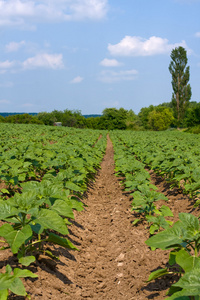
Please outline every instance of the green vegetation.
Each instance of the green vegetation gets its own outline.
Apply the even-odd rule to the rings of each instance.
[[[160,199],[168,200],[163,194],[157,192],[156,186],[152,185],[149,180],[150,176],[146,168],[151,168],[156,173],[170,183],[172,187],[176,186],[184,193],[189,194],[193,201],[196,200],[195,206],[199,206],[200,202],[199,198],[200,192],[200,165],[199,137],[179,131],[153,132],[138,132],[112,131],[111,136],[114,145],[115,155],[115,167],[116,175],[124,178],[122,181],[126,191],[130,192],[133,198],[132,205],[132,209],[136,215],[132,225],[137,226],[139,222],[144,224],[149,230],[150,238],[145,242],[153,251],[157,248],[164,250],[171,249],[168,262],[165,268],[160,268],[150,274],[148,281],[152,281],[163,276],[171,276],[175,275],[174,279],[178,279],[176,283],[172,284],[167,294],[169,300],[175,299],[186,300],[195,300],[200,299],[200,283],[199,279],[200,273],[200,228],[199,219],[193,215],[188,213],[180,213],[178,222],[172,222],[173,215],[168,206],[162,205],[158,210],[157,203]]]
[[[169,268],[161,269],[155,271],[150,274],[148,281],[156,279],[163,276],[169,275],[178,274],[179,278],[178,282],[172,285],[167,294],[171,296],[167,300],[178,299],[183,299],[187,300],[192,299],[199,299],[200,295],[200,284],[199,280],[200,272],[200,258],[199,254],[200,246],[200,230],[199,219],[191,214],[187,213],[179,213],[179,220],[171,227],[149,238],[146,242],[147,245],[154,248],[159,248],[163,250],[172,249],[169,256]]]
[[[172,103],[177,122],[177,123],[178,128],[182,124],[191,96],[191,87],[189,83],[190,74],[189,71],[189,66],[187,66],[188,59],[187,58],[186,50],[182,47],[178,47],[178,48],[173,49],[171,53],[171,59],[172,59],[169,66],[169,70],[172,76],[172,86],[173,90],[172,99]]]
[[[13,254],[17,256],[19,266],[23,266],[22,269],[15,268],[13,272],[8,264],[6,268],[6,273],[0,274],[0,299],[7,299],[9,290],[18,295],[27,295],[19,277],[38,277],[29,271],[23,268],[30,265],[43,253],[57,259],[50,251],[47,246],[49,244],[56,244],[62,247],[74,250],[78,250],[70,241],[66,236],[69,234],[68,227],[71,223],[70,220],[74,219],[74,210],[81,211],[85,208],[81,201],[83,193],[86,191],[88,182],[94,179],[94,175],[100,166],[100,163],[105,152],[106,140],[106,132],[87,130],[83,131],[79,129],[60,127],[53,127],[41,125],[7,124],[0,124],[0,178],[1,188],[0,193],[1,197],[0,202],[0,220],[4,222],[0,229],[1,242],[3,245],[0,250],[10,249]]]

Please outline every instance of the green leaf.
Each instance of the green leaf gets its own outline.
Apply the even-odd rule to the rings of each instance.
[[[0,291],[4,290],[9,288],[12,283],[14,279],[13,275],[12,275],[5,273],[0,273]]]
[[[53,233],[50,233],[48,238],[48,242],[53,242],[51,243],[57,244],[69,249],[78,250],[78,248],[77,248],[67,239],[61,237]]]
[[[1,201],[0,204],[0,219],[3,220],[4,220],[9,217],[16,215],[18,215],[19,211],[14,207],[8,204],[8,201]]]
[[[186,229],[187,230],[187,234],[186,234],[185,238],[191,239],[197,235],[198,233],[199,235],[199,222],[198,218],[193,215],[189,213],[180,213],[179,216],[180,220],[181,220],[183,225]]]
[[[38,216],[34,221],[37,225],[37,223],[44,227],[46,229],[52,229],[62,234],[66,235],[69,233],[66,225],[63,219],[58,214],[56,211],[54,211],[47,209],[41,209],[38,214]]]
[[[65,187],[70,190],[73,191],[78,192],[82,191],[82,188],[72,182],[68,181],[66,182],[65,183]]]
[[[32,231],[36,233],[37,234],[42,234],[42,233],[44,230],[44,226],[42,226],[42,225],[37,223],[36,225],[34,221],[33,220],[30,224]]]
[[[151,273],[148,279],[148,282],[158,278],[169,274],[169,271],[168,273],[167,268],[163,269],[160,269],[155,271]]]
[[[196,293],[190,296],[199,295],[200,295],[200,269],[198,268],[196,268],[192,270],[191,271],[186,273],[181,277],[177,283],[173,284],[173,286],[179,287],[184,289],[187,290],[193,290],[193,293]],[[191,294],[185,294],[188,296]]]
[[[198,292],[194,289],[184,289],[175,293],[171,296],[168,298],[165,299],[168,300],[189,300],[192,299],[188,296],[199,296],[200,294],[198,294]],[[196,300],[196,298],[194,299]]]
[[[177,252],[171,251],[169,255],[169,265],[172,266],[176,264],[176,256]]]
[[[3,300],[7,300],[9,293],[8,294],[8,289],[4,289],[6,290],[0,290],[0,299]]]
[[[162,207],[160,209],[161,212],[164,217],[169,216],[173,217],[173,213],[172,212],[168,206],[162,205]]]
[[[51,210],[55,210],[57,212],[62,216],[68,217],[69,218],[74,219],[74,215],[71,207],[63,200],[56,200],[53,206],[50,207]]]
[[[133,227],[134,226],[139,222],[140,222],[140,219],[135,219],[132,223]]]
[[[1,192],[5,194],[10,194],[10,193],[7,189],[3,188],[2,190],[1,188]]]
[[[166,298],[166,300],[190,300],[190,297],[186,296],[185,295],[185,291],[182,291],[175,293],[173,296]]]
[[[28,266],[35,261],[35,257],[33,256],[25,256],[27,257],[22,257],[19,259],[19,263],[20,263],[25,266]]]
[[[21,280],[19,279],[21,278],[15,278],[12,283],[10,287],[8,288],[15,294],[21,296],[26,296],[26,291],[24,286]]]
[[[180,246],[181,248],[181,242],[182,244],[183,240],[184,231],[182,227],[182,222],[178,221],[174,224],[174,226],[156,234],[155,236],[151,237],[146,241],[145,242],[148,246],[163,249],[172,248],[175,246]]]
[[[12,269],[10,265],[8,263],[6,266],[6,273],[10,275],[12,271]]]
[[[14,230],[11,232],[6,236],[6,239],[11,248],[11,249],[14,254],[17,253],[21,245],[28,239],[32,236],[32,231],[30,226],[28,225],[26,225],[26,226],[21,229],[23,230]]]
[[[18,278],[23,278],[27,277],[36,278],[39,276],[35,274],[30,271],[31,270],[23,269],[15,268],[14,271],[14,276]]]
[[[152,236],[156,230],[159,230],[159,226],[156,224],[152,224],[150,227],[149,231]]]
[[[186,251],[186,250],[182,249],[181,250],[177,252],[176,257],[176,263],[180,265],[180,266],[185,272],[189,272],[196,267],[200,268],[200,258],[192,256]]]
[[[8,234],[9,234],[15,230],[13,228],[10,224],[7,223],[3,224],[0,228],[0,236],[4,238],[6,238]]]

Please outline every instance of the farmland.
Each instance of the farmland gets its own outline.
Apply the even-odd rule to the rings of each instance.
[[[163,232],[172,228],[172,224],[180,218],[179,213],[189,213],[195,216],[199,215],[198,208],[200,163],[199,136],[177,132],[145,132],[111,131],[108,136],[106,131],[98,131],[28,125],[1,124],[1,181],[0,185],[1,193],[0,209],[1,223],[0,233],[1,239],[1,272],[7,275],[1,294],[6,298],[8,294],[10,299],[24,299],[25,292],[23,286],[31,299],[103,299],[166,299],[166,293],[172,284],[179,280],[176,273],[147,282],[151,272],[163,268],[167,275],[166,265],[169,259],[169,251],[158,246],[153,252],[147,244],[151,235],[159,231]],[[195,224],[190,231],[197,244],[199,237],[198,221],[194,220]],[[192,266],[198,265],[198,253],[193,254],[191,250]],[[175,252],[185,254],[186,247],[176,247]],[[187,274],[193,270],[185,270],[185,266],[179,264]],[[156,217],[163,222],[156,222],[151,217]],[[20,284],[21,290],[16,289],[16,284]],[[23,284],[19,282],[21,269],[21,276]],[[199,294],[194,290],[191,296]],[[180,244],[189,239],[187,236]],[[195,235],[191,230],[195,227]]]

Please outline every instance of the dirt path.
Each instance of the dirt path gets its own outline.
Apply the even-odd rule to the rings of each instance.
[[[144,226],[142,225],[136,228],[131,224],[134,219],[131,210],[131,206],[130,197],[122,191],[118,179],[114,174],[113,145],[108,137],[107,150],[95,182],[89,189],[85,202],[87,206],[85,211],[76,214],[76,221],[70,228],[70,237],[80,250],[80,252],[69,252],[61,248],[55,248],[55,253],[59,254],[60,261],[54,270],[48,264],[44,263],[37,267],[39,278],[34,283],[29,281],[29,288],[34,299],[72,299],[76,300],[89,299],[125,300],[164,299],[165,290],[168,288],[167,283],[163,280],[159,281],[155,284],[146,285],[145,282],[153,269],[166,262],[166,254],[157,250],[154,252],[150,251],[144,242],[148,237],[148,230],[144,230]]]
[[[107,150],[95,182],[89,189],[86,197],[84,201],[87,206],[84,212],[76,213],[75,221],[70,227],[70,235],[69,237],[80,250],[79,252],[69,251],[60,247],[53,248],[54,254],[60,256],[60,261],[55,265],[49,260],[45,258],[36,263],[31,269],[39,275],[38,280],[34,280],[27,279],[25,285],[32,299],[37,300],[61,299],[72,300],[92,299],[99,300],[136,300],[153,299],[160,300],[165,299],[165,295],[170,283],[173,279],[162,279],[149,284],[145,283],[151,271],[164,266],[168,259],[168,252],[157,250],[152,252],[145,244],[145,240],[149,237],[148,230],[142,224],[137,227],[133,227],[131,223],[135,219],[131,210],[131,201],[129,196],[120,187],[119,180],[114,174],[113,146],[108,136]],[[22,299],[24,298],[16,297],[12,299]],[[180,209],[180,201],[177,205]],[[5,263],[9,263],[9,259]],[[161,182],[160,189],[162,189]]]

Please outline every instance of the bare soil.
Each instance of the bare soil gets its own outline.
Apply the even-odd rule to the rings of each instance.
[[[74,300],[90,299],[119,300],[136,300],[153,299],[160,300],[165,299],[166,292],[171,284],[177,279],[172,277],[166,277],[150,283],[146,283],[149,275],[152,271],[165,266],[168,260],[168,252],[159,250],[152,251],[146,246],[145,241],[149,238],[148,224],[140,224],[136,227],[133,227],[132,223],[135,217],[131,209],[131,198],[129,194],[125,192],[120,184],[120,179],[115,176],[114,172],[113,147],[108,136],[107,150],[99,171],[94,182],[90,186],[84,200],[86,206],[84,211],[75,214],[75,220],[69,228],[70,232],[69,239],[78,247],[80,251],[69,251],[58,246],[49,246],[55,255],[59,256],[60,260],[56,263],[46,256],[40,256],[36,263],[31,266],[29,269],[38,274],[38,279],[28,279],[24,280],[26,289],[31,298],[35,300],[59,299]],[[179,212],[192,212],[197,215],[199,211],[194,211],[193,206],[187,196],[181,194],[179,190],[170,190],[167,183],[150,171],[152,179],[152,183],[157,185],[160,192],[164,193],[169,199],[168,205],[173,210],[176,221]],[[17,260],[13,256],[9,250],[0,252],[0,267],[4,270],[7,263],[15,266]],[[17,297],[11,294],[10,299],[24,299],[24,297]],[[166,204],[162,200],[158,205]]]

